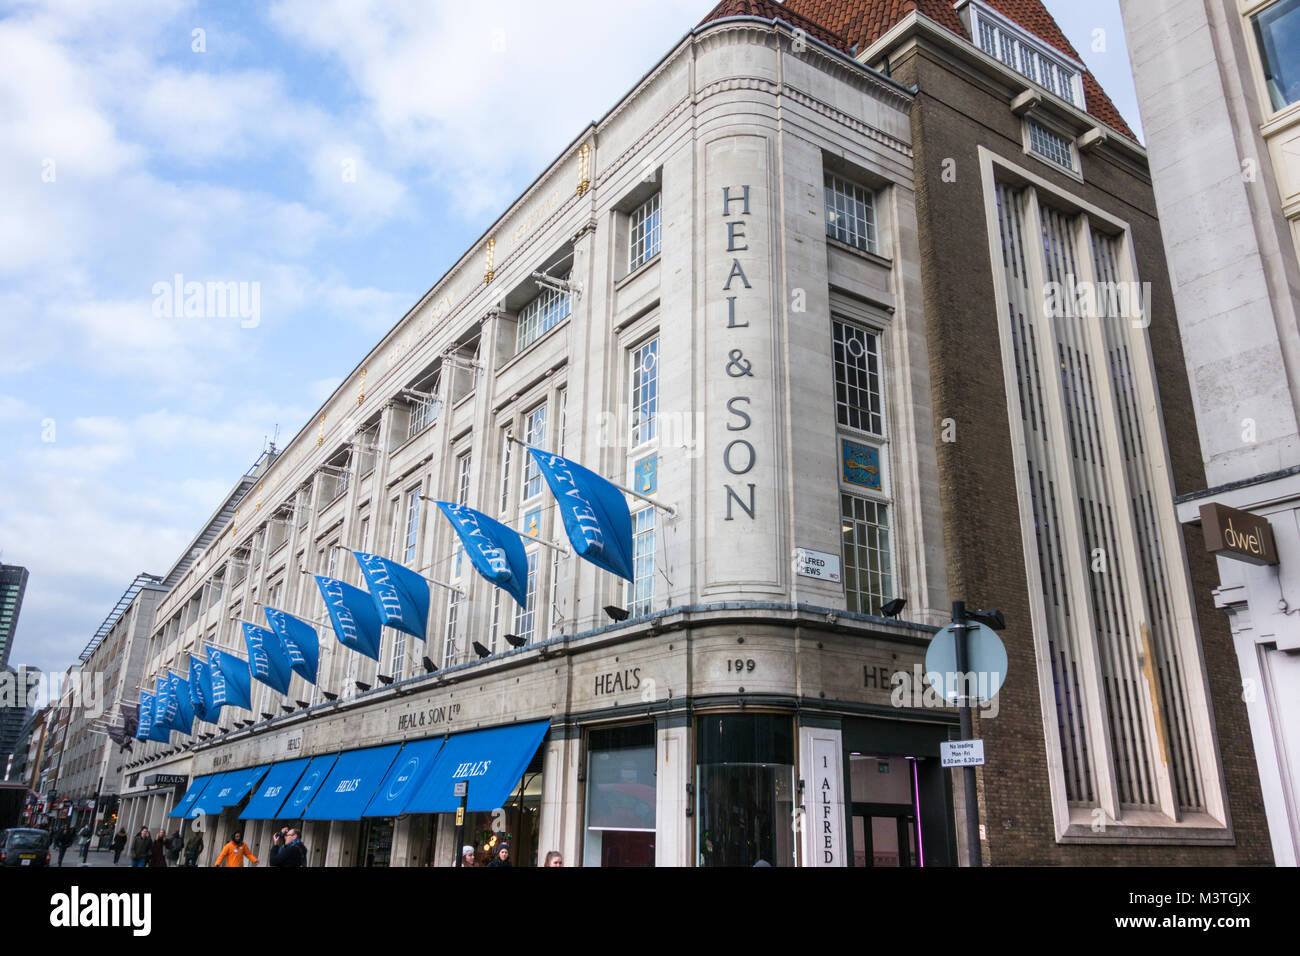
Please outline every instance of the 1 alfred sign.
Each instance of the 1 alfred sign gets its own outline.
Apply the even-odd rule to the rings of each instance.
[[[1207,551],[1220,556],[1239,560],[1258,565],[1278,565],[1279,561],[1272,529],[1267,519],[1251,513],[1235,509],[1216,503],[1201,505],[1200,512]]]

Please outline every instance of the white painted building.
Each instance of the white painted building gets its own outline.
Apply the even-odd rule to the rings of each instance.
[[[1300,127],[1300,3],[1295,0],[1121,0],[1148,143],[1206,472],[1207,489],[1180,499],[1179,520],[1200,527],[1203,505],[1219,504],[1263,518],[1271,525],[1279,564],[1249,564],[1240,554],[1220,553],[1216,603],[1230,617],[1276,863],[1295,866],[1300,856],[1300,549]]]

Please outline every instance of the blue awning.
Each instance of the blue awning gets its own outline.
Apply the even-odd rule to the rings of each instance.
[[[186,818],[192,818],[201,812],[206,815],[212,815],[219,814],[226,804],[222,801],[233,785],[227,782],[228,773],[221,773],[213,776],[208,785],[194,802]]]
[[[387,773],[401,745],[394,744],[345,752],[339,755],[336,763],[317,791],[316,795],[302,815],[303,820],[359,820],[370,799]]]
[[[503,806],[523,774],[549,728],[549,720],[464,733],[450,737],[439,753],[436,762],[405,809],[407,813],[452,812],[459,807],[460,801],[454,794],[455,783],[460,780],[468,780],[468,809],[473,812],[490,811]]]
[[[430,738],[404,744],[385,777],[371,799],[362,815],[364,817],[381,817],[401,815],[434,764],[438,753],[443,744],[443,738]]]
[[[277,819],[280,808],[286,803],[307,766],[312,762],[310,758],[299,759],[277,764],[273,766],[240,816],[240,819],[252,820]]]
[[[235,805],[258,783],[270,765],[266,764],[228,772],[217,776],[205,789],[194,803],[191,817],[200,811],[207,815],[218,815],[227,807]]]
[[[302,819],[303,812],[317,792],[322,782],[337,760],[338,754],[328,754],[313,758],[308,766],[303,772],[291,795],[280,809],[280,819]]]
[[[196,777],[178,803],[168,815],[169,818],[187,818],[186,814],[192,809],[193,805],[205,788],[217,775],[209,774]]]

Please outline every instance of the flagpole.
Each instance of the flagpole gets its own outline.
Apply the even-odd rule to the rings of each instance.
[[[663,503],[602,476],[601,478],[622,492],[647,503],[658,509],[662,510],[672,517],[677,516],[677,510],[674,506]],[[508,442],[515,443],[526,449],[531,447],[508,432],[506,436]]]
[[[424,580],[458,594],[464,596],[466,593],[462,588],[424,575],[419,575],[417,572],[411,571]],[[335,545],[332,547],[336,550],[352,551],[353,550],[341,545]],[[300,569],[300,573],[306,574],[311,573],[305,569]]]
[[[526,541],[532,542],[558,552],[563,555],[568,556],[570,552],[567,548],[558,543],[549,541],[526,533],[510,526],[508,522],[499,522],[505,527],[517,534]],[[424,500],[437,502],[438,500],[426,495],[421,494],[420,498]]]
[[[287,615],[311,624],[323,627],[333,626],[330,622],[323,620],[304,618],[299,617],[296,615],[289,615],[288,612],[281,612]],[[254,606],[259,606],[266,608],[269,606],[259,601],[254,601]],[[301,573],[310,573],[305,570],[302,570]]]

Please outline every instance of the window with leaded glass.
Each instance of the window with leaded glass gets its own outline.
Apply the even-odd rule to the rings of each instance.
[[[883,399],[878,335],[854,324],[836,320],[833,324],[833,358],[835,377],[837,418],[839,425],[875,435],[883,434]]]
[[[865,188],[833,174],[825,174],[825,206],[827,235],[871,253],[877,253],[877,237],[873,194]]]
[[[658,339],[654,338],[632,351],[631,368],[631,415],[629,447],[635,448],[656,437],[656,417],[658,401]]]
[[[525,418],[525,443],[536,448],[542,448],[546,439],[546,430],[547,410],[546,405],[542,404],[528,413]],[[522,498],[526,501],[541,493],[543,481],[540,470],[532,455],[528,454],[525,458],[525,469],[523,493]]]
[[[521,351],[556,325],[571,313],[572,294],[544,285],[539,294],[521,309],[518,316],[516,336],[516,352]],[[558,277],[560,282],[567,282],[567,276]]]
[[[629,609],[632,617],[648,614],[652,610],[654,593],[655,561],[655,516],[653,507],[646,507],[632,513],[633,549],[633,561],[634,581],[628,584],[629,594]]]
[[[878,615],[882,603],[893,597],[893,581],[888,504],[846,493],[841,495],[842,528],[844,559],[844,579],[848,610]]]
[[[660,250],[661,221],[660,212],[660,194],[657,193],[633,211],[629,219],[630,231],[630,272],[635,270],[658,254]]]

